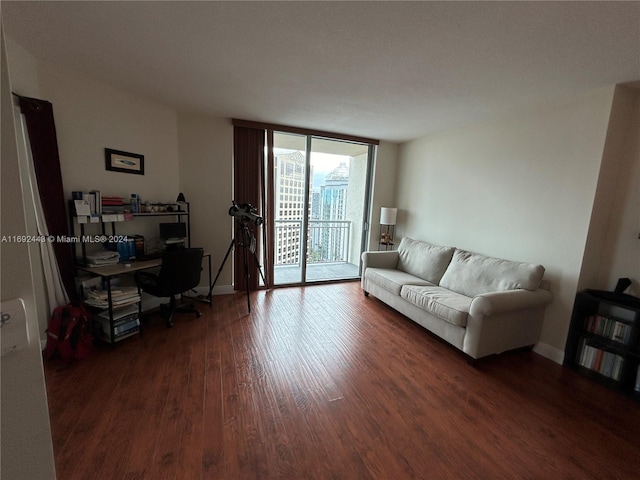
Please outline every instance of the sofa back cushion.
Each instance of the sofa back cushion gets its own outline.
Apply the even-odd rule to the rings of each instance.
[[[454,251],[454,247],[444,247],[432,245],[426,242],[414,240],[407,237],[402,239],[398,249],[399,256],[398,261],[398,269],[432,283],[438,285],[452,257]]]
[[[472,297],[479,294],[492,292],[518,289],[535,290],[539,287],[545,270],[543,266],[488,257],[462,250],[456,249],[449,265],[440,282],[440,286],[461,294]]]

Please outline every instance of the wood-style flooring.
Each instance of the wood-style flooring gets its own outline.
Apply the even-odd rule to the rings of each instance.
[[[209,479],[611,479],[640,479],[640,405],[532,352],[510,352],[469,365],[462,354],[374,298],[364,298],[358,282],[252,292],[252,312],[248,316],[245,293],[214,297],[214,306],[201,305],[202,317],[179,315],[170,330],[159,317],[149,319],[144,336],[125,340],[114,350],[101,346],[90,359],[69,364],[60,361],[46,362],[45,370],[58,480]]]

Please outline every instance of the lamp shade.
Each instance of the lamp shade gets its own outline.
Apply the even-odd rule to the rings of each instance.
[[[383,225],[395,225],[396,223],[397,212],[397,208],[381,207],[380,224]]]

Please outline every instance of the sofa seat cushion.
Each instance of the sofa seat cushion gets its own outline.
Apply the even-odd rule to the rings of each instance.
[[[471,297],[485,293],[518,289],[535,290],[539,287],[545,270],[543,266],[488,257],[463,250],[456,249],[450,264],[438,285],[458,293]]]
[[[452,247],[444,247],[432,245],[426,242],[416,240],[406,237],[402,239],[398,249],[398,269],[434,284],[438,285],[450,262],[455,249]]]
[[[365,272],[365,280],[383,288],[396,295],[400,295],[400,292],[403,285],[407,284],[428,285],[433,285],[429,282],[425,281],[410,274],[395,269],[375,268],[367,268]]]
[[[433,286],[405,285],[401,290],[401,297],[420,308],[431,313],[448,322],[454,325],[462,327],[466,327],[470,307],[472,298],[454,292],[441,287]]]

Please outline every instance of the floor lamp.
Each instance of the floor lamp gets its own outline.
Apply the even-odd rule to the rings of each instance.
[[[384,250],[393,249],[394,243],[394,237],[397,214],[397,208],[385,207],[381,207],[380,224],[380,229],[379,246],[381,250],[384,245]]]

